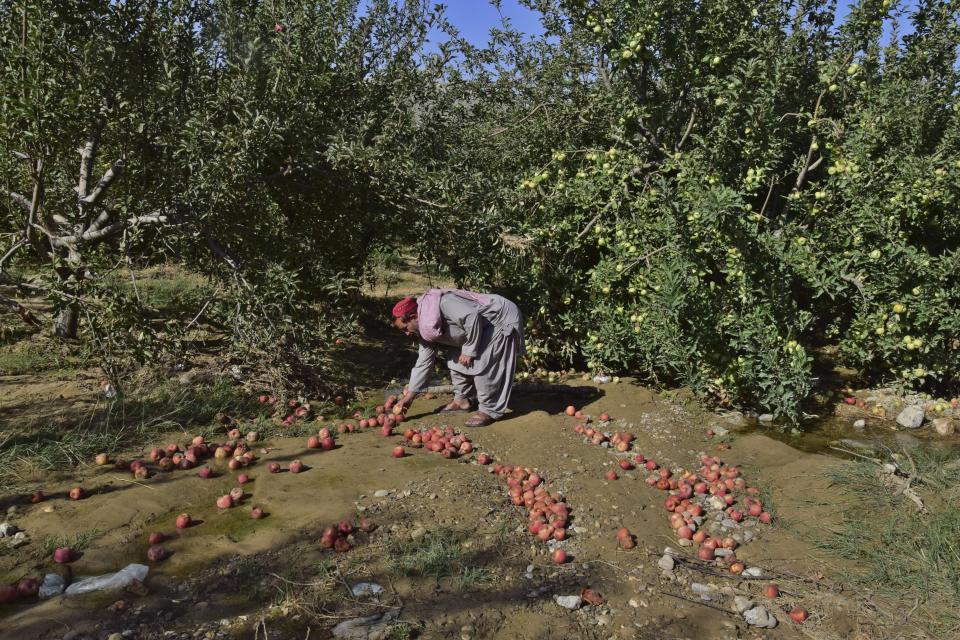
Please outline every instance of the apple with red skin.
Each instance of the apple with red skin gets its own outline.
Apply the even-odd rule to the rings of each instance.
[[[298,459],[290,462],[288,466],[288,472],[295,474],[299,473],[303,471],[304,467],[301,461]]]
[[[267,466],[268,471],[271,473],[278,473],[281,471],[281,467],[279,463],[275,462],[270,462]]]
[[[84,499],[87,496],[83,488],[79,486],[72,488],[69,492],[69,499],[75,501]]]
[[[4,584],[6,585],[0,585],[0,604],[10,603],[16,601],[19,595],[17,587]]]
[[[37,596],[41,582],[35,577],[28,576],[23,578],[18,582],[16,587],[19,597],[28,598],[32,598]]]
[[[151,532],[148,537],[148,542],[151,546],[160,544],[167,539],[166,535],[161,532]]]
[[[53,555],[53,561],[59,564],[64,564],[72,562],[75,558],[75,552],[71,549],[66,547],[56,548]]]
[[[151,562],[160,562],[169,557],[169,553],[167,549],[159,545],[153,545],[148,548],[147,553],[147,559]]]
[[[179,529],[185,529],[191,526],[192,523],[192,519],[190,515],[186,513],[182,513],[177,516],[175,525]]]
[[[797,607],[790,611],[789,615],[791,619],[795,622],[799,624],[803,623],[809,616],[807,610],[801,607]]]
[[[568,555],[566,551],[562,549],[555,549],[551,555],[551,558],[554,563],[558,565],[562,565],[568,561]]]
[[[769,583],[764,590],[764,594],[767,598],[774,599],[780,596],[778,585],[774,583]]]
[[[44,501],[46,497],[42,490],[38,490],[33,492],[31,496],[31,503],[35,504]]]
[[[402,446],[395,446],[392,451],[392,456],[395,458],[401,458],[405,457],[406,453]]]

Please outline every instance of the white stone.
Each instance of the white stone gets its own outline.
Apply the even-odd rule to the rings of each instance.
[[[903,427],[911,429],[919,428],[923,422],[925,415],[923,407],[915,405],[910,405],[903,409],[896,418],[896,422]]]
[[[777,624],[777,618],[769,613],[763,606],[756,606],[742,613],[746,622],[752,626],[763,628],[774,628]]]
[[[664,571],[672,571],[675,565],[675,561],[671,555],[663,555],[658,561],[658,567]]]
[[[744,596],[738,595],[734,597],[734,607],[737,612],[742,614],[751,609],[755,606],[752,600]]]
[[[579,609],[582,604],[582,597],[575,595],[571,595],[567,596],[556,596],[555,599],[556,603],[560,606],[572,610]]]
[[[937,433],[942,436],[947,436],[955,434],[955,424],[949,417],[942,417],[933,420],[932,424],[936,432]]]
[[[856,429],[861,429],[865,428],[866,423],[864,419],[859,419],[855,421],[854,420],[853,427]]]

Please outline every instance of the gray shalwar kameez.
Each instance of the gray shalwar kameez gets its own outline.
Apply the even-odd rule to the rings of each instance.
[[[455,390],[455,400],[477,399],[480,411],[495,419],[502,417],[509,402],[517,360],[524,352],[522,315],[515,304],[502,296],[490,294],[489,304],[482,304],[460,297],[452,292],[441,296],[439,307],[443,321],[442,334],[435,342],[429,342],[420,337],[418,359],[411,372],[409,390],[414,393],[423,391],[427,386],[432,373],[438,349],[441,345],[449,347],[447,363]],[[457,361],[461,354],[473,357],[472,364],[467,368]]]

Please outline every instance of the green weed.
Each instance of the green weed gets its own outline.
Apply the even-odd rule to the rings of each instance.
[[[99,530],[82,531],[71,535],[49,536],[44,537],[40,542],[37,552],[40,556],[45,558],[51,556],[57,548],[67,547],[75,551],[81,551],[88,547],[100,534]]]
[[[958,494],[955,488],[960,477],[960,459],[943,452],[918,450],[898,457],[912,469],[916,468],[914,486],[924,501],[928,511],[924,514],[918,512],[915,504],[884,482],[875,465],[860,463],[845,465],[833,473],[832,480],[839,488],[857,497],[850,508],[843,510],[843,523],[814,542],[821,548],[848,560],[857,568],[844,571],[843,578],[877,595],[901,602],[918,602],[917,615],[924,615],[932,629],[944,630],[960,623],[960,517],[960,509],[955,508]]]
[[[24,426],[22,435],[12,436],[0,443],[0,484],[13,486],[31,472],[42,470],[64,469],[89,461],[99,452],[110,453],[145,445],[162,432],[180,430],[209,435],[223,427],[211,425],[212,416],[219,411],[236,414],[252,410],[252,403],[239,388],[232,386],[226,379],[220,379],[208,386],[186,387],[170,382],[153,389],[108,401],[86,417],[72,422],[64,419],[38,421]]]
[[[429,576],[437,578],[456,574],[462,557],[462,552],[459,543],[451,531],[443,529],[427,534],[416,540],[403,540],[395,538],[388,543],[389,570],[400,575]]]

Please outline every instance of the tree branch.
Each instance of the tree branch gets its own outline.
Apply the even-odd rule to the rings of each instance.
[[[36,327],[42,326],[40,322],[32,312],[17,301],[0,294],[0,305],[8,308],[19,315],[22,320],[27,324]]]
[[[51,239],[51,243],[56,247],[67,247],[82,244],[86,244],[101,241],[122,231],[133,227],[172,223],[172,218],[164,213],[158,212],[152,213],[120,220],[100,229],[91,229],[78,235],[58,236],[48,235]]]
[[[240,271],[239,261],[229,254],[229,253],[211,234],[208,227],[204,226],[202,232],[207,243],[211,250],[219,257],[223,260],[235,271]]]
[[[25,213],[29,214],[31,211],[31,204],[30,200],[21,194],[12,191],[8,193],[9,197],[23,208]]]
[[[803,168],[799,174],[793,190],[800,190],[804,184],[809,171],[812,169],[811,162],[813,154],[817,145],[817,136],[813,134],[804,163]]]
[[[4,268],[4,265],[19,249],[27,244],[27,240],[20,240],[15,242],[1,258],[0,256],[0,272],[3,272]]]
[[[675,151],[680,151],[687,139],[692,130],[695,121],[696,111],[695,107],[691,112],[690,118],[687,125],[685,130],[680,140],[675,146]]]
[[[117,160],[112,165],[105,173],[91,193],[89,195],[83,196],[85,185],[82,185],[80,191],[80,203],[81,207],[94,205],[101,199],[111,184],[120,173],[123,167],[123,160]]]
[[[99,143],[100,130],[98,126],[92,133],[84,145],[79,151],[81,157],[79,173],[78,190],[78,194],[81,200],[87,196],[91,170],[93,165]]]

